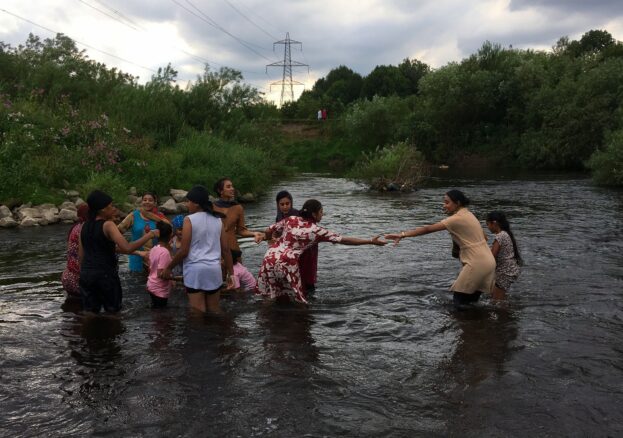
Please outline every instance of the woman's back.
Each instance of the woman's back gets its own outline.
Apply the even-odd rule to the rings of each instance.
[[[89,270],[108,271],[117,269],[117,261],[115,251],[115,243],[108,239],[104,233],[103,228],[106,221],[101,220],[95,221],[88,221],[83,224],[81,232],[81,238],[83,250],[83,256],[81,270]]]

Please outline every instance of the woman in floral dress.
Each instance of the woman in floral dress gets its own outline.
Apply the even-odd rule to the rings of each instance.
[[[510,225],[504,213],[499,211],[494,211],[489,213],[486,219],[486,224],[489,229],[495,236],[491,249],[492,253],[496,260],[495,283],[492,293],[493,299],[504,299],[511,286],[512,283],[516,281],[520,273],[520,266],[522,262],[517,243],[514,235],[510,228]]]
[[[88,206],[85,202],[77,208],[77,221],[71,228],[68,234],[67,245],[67,262],[66,267],[61,276],[61,283],[69,298],[80,298],[79,283],[80,264],[78,255],[80,235],[83,223],[87,220],[88,214]]]
[[[267,242],[272,238],[273,233],[280,235],[277,242],[269,247],[262,263],[258,277],[257,294],[273,299],[284,297],[303,303],[307,303],[301,279],[299,260],[301,255],[309,246],[319,242],[328,242],[349,245],[373,245],[382,246],[388,243],[377,236],[371,239],[364,239],[342,236],[326,229],[318,225],[323,215],[323,210],[320,202],[312,199],[305,202],[299,216],[290,216],[270,226],[265,232]]]

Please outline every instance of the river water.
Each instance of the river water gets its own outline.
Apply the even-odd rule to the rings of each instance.
[[[497,305],[484,298],[473,310],[454,313],[447,290],[461,266],[451,255],[451,241],[446,231],[404,241],[396,247],[321,245],[318,288],[308,307],[272,305],[247,294],[222,298],[223,316],[191,317],[183,293],[175,292],[166,311],[151,311],[142,276],[129,275],[124,257],[120,268],[124,292],[124,308],[119,317],[84,320],[72,303],[65,303],[59,278],[64,266],[66,225],[0,231],[0,436],[285,436],[615,436],[623,433],[623,192],[596,188],[586,179],[570,177],[434,178],[429,187],[410,194],[377,194],[347,180],[325,176],[307,175],[274,186],[260,202],[245,206],[248,226],[261,230],[275,219],[274,192],[286,188],[292,192],[297,208],[310,196],[321,200],[325,208],[324,226],[342,234],[361,237],[413,227],[442,219],[442,196],[449,188],[461,188],[473,201],[472,209],[480,219],[493,208],[507,211],[526,263],[506,305]],[[267,246],[244,244],[244,263],[256,274]]]

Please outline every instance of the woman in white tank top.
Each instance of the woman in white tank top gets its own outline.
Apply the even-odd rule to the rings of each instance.
[[[195,186],[187,194],[189,214],[184,220],[182,231],[181,246],[168,266],[162,273],[162,278],[171,278],[171,269],[183,261],[184,268],[183,273],[184,283],[191,308],[203,312],[209,311],[215,313],[219,312],[220,291],[223,287],[221,264],[221,256],[224,260],[227,271],[227,287],[233,287],[233,264],[229,247],[222,222],[223,215],[213,210],[209,197],[208,191],[202,186]]]

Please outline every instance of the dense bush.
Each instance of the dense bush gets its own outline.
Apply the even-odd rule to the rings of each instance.
[[[609,185],[623,186],[623,130],[619,130],[611,135],[604,149],[595,151],[588,162],[588,167],[592,169],[594,179],[598,184]]]
[[[349,173],[349,177],[364,181],[373,187],[378,188],[383,188],[392,183],[396,184],[404,188],[414,188],[421,182],[427,172],[427,166],[423,156],[416,148],[404,142],[401,142],[381,148],[378,148],[373,152],[363,154],[363,158],[359,161]]]

